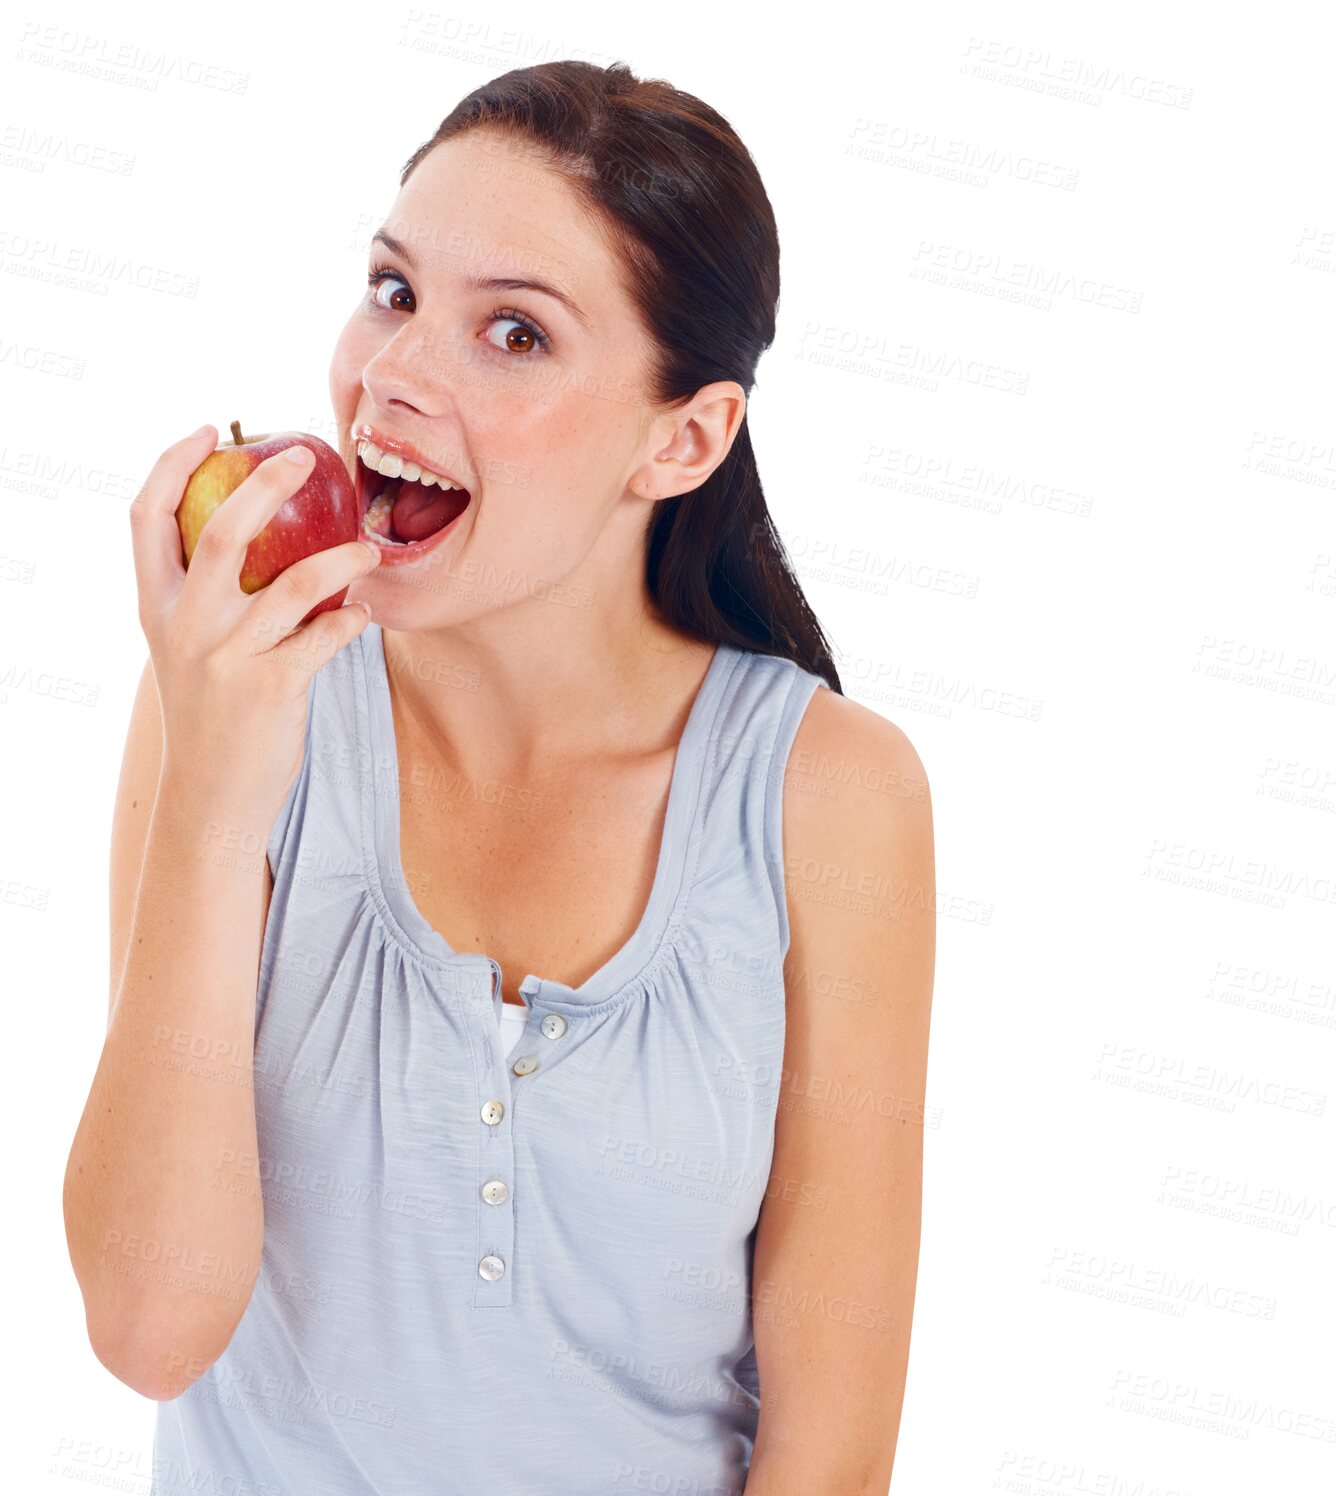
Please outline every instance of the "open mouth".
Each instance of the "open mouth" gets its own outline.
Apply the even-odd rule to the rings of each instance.
[[[426,544],[450,525],[469,506],[471,494],[461,487],[445,486],[434,475],[419,469],[416,464],[405,464],[400,476],[389,476],[366,464],[366,443],[357,444],[356,487],[363,535],[385,548],[410,551]],[[373,450],[370,455],[377,461],[379,455]]]

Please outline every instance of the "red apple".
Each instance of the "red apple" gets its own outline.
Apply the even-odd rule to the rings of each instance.
[[[341,458],[327,443],[307,433],[292,431],[243,437],[239,423],[231,422],[233,442],[218,448],[189,476],[177,512],[187,568],[202,529],[214,511],[262,461],[290,446],[307,445],[316,456],[305,483],[288,498],[248,546],[239,579],[242,591],[250,594],[267,585],[286,568],[305,556],[360,537],[359,504],[354,485]],[[348,590],[346,586],[312,608],[301,621],[302,625],[319,612],[342,606]]]

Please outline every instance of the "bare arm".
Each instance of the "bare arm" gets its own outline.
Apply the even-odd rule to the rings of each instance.
[[[176,1398],[222,1354],[245,1311],[262,1262],[263,1224],[254,1097],[253,1048],[259,962],[271,891],[265,850],[278,814],[301,769],[313,675],[365,627],[369,614],[357,606],[322,607],[380,561],[378,547],[354,539],[302,557],[252,595],[238,585],[248,546],[305,481],[316,454],[302,445],[267,456],[208,516],[186,568],[177,513],[190,476],[209,457],[218,432],[208,424],[163,451],[129,510],[141,623],[151,652],[132,713],[115,810],[112,844],[110,1014],[103,1049],[67,1163],[64,1185],[66,1235],[94,1352],[119,1379],[157,1401]]]
[[[162,769],[163,750],[160,706],[150,657],[142,671],[128,729],[112,823],[110,858],[110,974],[108,1022],[112,1014],[119,989],[148,837]],[[262,870],[264,893],[260,932],[262,940],[273,885],[272,874],[266,858]]]
[[[797,735],[793,763],[834,764],[855,771],[832,798],[814,793],[795,766],[787,777],[784,801],[784,856],[792,941],[785,964],[788,1018],[771,1179],[762,1205],[754,1255],[753,1322],[762,1407],[746,1490],[749,1496],[885,1496],[891,1477],[906,1382],[919,1253],[923,1141],[930,1013],[935,961],[935,865],[930,790],[920,758],[901,730],[857,704],[818,690]],[[821,898],[826,876],[880,891],[865,899]],[[814,1086],[834,1100],[812,1105]]]
[[[270,830],[243,807],[230,808],[182,775],[164,774],[160,709],[151,661],[144,670],[133,710],[113,819],[110,882],[110,1013],[105,1044],[70,1153],[63,1190],[70,1257],[84,1300],[90,1343],[104,1365],[132,1388],[160,1401],[177,1396],[222,1353],[244,1311],[259,1268],[263,1239],[262,1201],[255,1172],[257,1145],[251,1065],[259,954],[273,884],[264,850]]]

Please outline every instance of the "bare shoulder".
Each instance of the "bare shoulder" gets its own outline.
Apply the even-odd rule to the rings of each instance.
[[[926,770],[911,739],[898,725],[838,693],[817,688],[795,735],[784,779],[782,809],[782,861],[790,935],[786,969],[792,1015],[819,1013],[837,1046],[873,1018],[844,1002],[812,1002],[834,986],[877,996],[872,1006],[880,1011],[880,1021],[922,1027],[927,1023],[935,955],[936,874],[932,801]]]
[[[794,737],[785,776],[783,795],[784,849],[785,859],[820,860],[831,854],[846,855],[859,847],[886,847],[887,838],[901,842],[907,855],[926,837],[930,848],[932,823],[930,787],[926,770],[910,738],[899,726],[870,709],[831,690],[815,689]]]

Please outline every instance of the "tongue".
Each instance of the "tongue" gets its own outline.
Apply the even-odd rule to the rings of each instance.
[[[443,490],[437,487],[427,488],[416,482],[402,482],[393,503],[392,522],[396,533],[406,542],[418,542],[439,530],[457,516],[468,504],[468,494],[462,490],[455,489]]]

